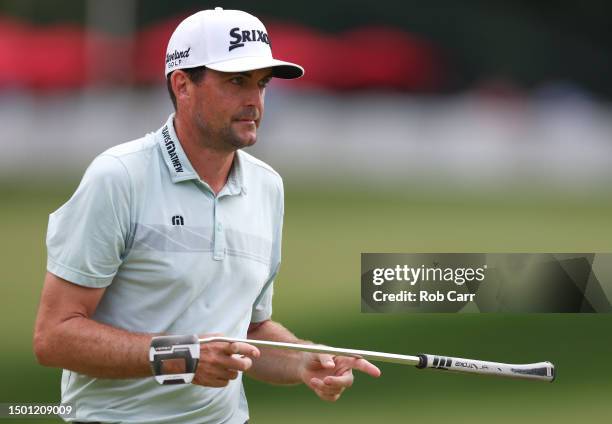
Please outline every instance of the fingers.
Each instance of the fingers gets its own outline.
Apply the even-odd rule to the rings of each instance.
[[[335,363],[332,355],[328,354],[318,354],[318,360],[321,364],[323,368],[334,368],[336,364]]]
[[[224,387],[228,385],[230,380],[236,379],[239,375],[239,371],[235,369],[231,369],[219,363],[205,362],[200,362],[194,379],[194,383],[205,386],[216,387]]]
[[[380,369],[368,361],[364,359],[356,359],[350,368],[356,369],[373,377],[380,377],[381,373]]]
[[[232,343],[226,343],[224,351],[229,355],[234,354],[239,354],[248,356],[252,358],[257,358],[260,356],[260,352],[258,348],[249,344],[241,342],[236,342]]]
[[[247,356],[242,356],[236,354],[229,356],[220,356],[218,359],[218,363],[222,368],[240,371],[246,371],[251,368],[253,362],[251,358]]]
[[[340,398],[341,394],[328,395],[326,394],[320,393],[319,391],[315,390],[315,392],[320,399],[330,402],[335,402]]]
[[[328,376],[323,379],[323,383],[328,387],[337,388],[348,388],[353,385],[354,379],[352,372],[349,371],[344,374],[339,376]]]
[[[353,385],[354,379],[352,369],[356,369],[369,375],[374,377],[378,377],[382,374],[378,368],[366,360],[357,358],[347,357],[324,357],[322,354],[319,360],[323,369],[319,369],[310,380],[306,380],[308,385],[321,399],[332,402],[337,401],[345,389],[349,388]],[[328,367],[324,364],[330,360],[334,363],[334,367]]]
[[[338,365],[339,374],[343,374],[347,369],[355,369],[362,372],[367,374],[373,377],[380,377],[381,373],[380,369],[368,361],[364,359],[342,356],[336,357],[336,362]]]
[[[237,378],[239,374],[236,370],[223,369],[219,368],[211,368],[208,372],[209,378],[214,379],[225,380],[227,383],[229,380],[233,380]]]
[[[327,376],[322,380],[314,377],[311,381],[312,386],[317,389],[323,392],[328,394],[332,394],[339,393],[353,385],[354,378],[351,372],[349,370],[347,373],[341,376]]]
[[[328,401],[333,402],[337,401],[346,387],[350,387],[350,384],[352,384],[352,379],[348,386],[343,385],[343,384],[336,381],[332,381],[331,384],[328,384],[324,381],[317,378],[311,378],[310,385],[314,392],[322,399]],[[327,380],[327,376],[325,380]]]
[[[200,345],[200,359],[194,382],[200,385],[214,387],[223,387],[227,386],[230,380],[234,380],[239,376],[239,372],[247,371],[253,364],[253,359],[260,357],[260,351],[254,346],[244,343],[211,342]]]

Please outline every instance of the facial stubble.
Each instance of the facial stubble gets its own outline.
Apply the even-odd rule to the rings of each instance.
[[[217,129],[211,127],[202,116],[201,111],[196,111],[194,118],[197,128],[201,135],[201,141],[204,146],[215,149],[235,151],[255,144],[258,136],[256,136],[245,141],[237,133],[237,129],[231,124],[240,122],[234,118],[228,123]]]

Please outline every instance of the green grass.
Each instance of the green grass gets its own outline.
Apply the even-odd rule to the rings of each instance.
[[[387,314],[360,314],[360,252],[567,252],[612,251],[612,197],[599,194],[572,196],[556,193],[509,191],[494,193],[425,191],[407,187],[384,188],[376,191],[355,186],[311,187],[288,184],[287,188],[283,264],[275,289],[275,318],[304,338],[340,346],[408,353],[426,352],[504,361],[553,361],[558,367],[558,380],[551,384],[459,375],[385,364],[381,380],[358,376],[355,386],[335,405],[320,402],[306,387],[275,387],[247,380],[246,387],[254,423],[292,423],[374,422],[464,422],[477,423],[602,422],[612,417],[612,407],[608,400],[612,387],[605,365],[612,354],[612,315],[536,314]],[[65,183],[18,186],[0,185],[0,233],[2,237],[0,287],[2,306],[0,326],[5,342],[1,354],[3,382],[0,386],[0,402],[51,402],[59,400],[59,371],[37,366],[31,352],[32,330],[45,267],[44,239],[47,215],[65,201],[77,184],[75,180]]]

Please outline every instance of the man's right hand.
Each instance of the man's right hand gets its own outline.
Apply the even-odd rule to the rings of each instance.
[[[195,384],[212,387],[224,387],[228,385],[229,381],[237,378],[239,371],[247,371],[253,364],[253,359],[260,357],[260,352],[258,348],[246,343],[211,342],[200,345],[200,357],[196,373],[193,382]],[[221,334],[208,334],[200,337],[207,337],[222,336]]]

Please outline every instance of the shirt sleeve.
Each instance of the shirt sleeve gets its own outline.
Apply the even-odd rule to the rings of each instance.
[[[110,285],[122,261],[130,230],[130,210],[131,186],[128,173],[122,162],[114,156],[102,155],[95,159],[87,170],[78,188],[68,202],[50,215],[46,240],[48,256],[47,261],[47,270],[61,278],[82,286],[100,288]]]
[[[284,213],[284,194],[281,180],[279,203],[279,216],[277,222],[276,233],[274,238],[272,250],[271,267],[272,272],[263,288],[253,305],[251,318],[251,322],[255,323],[264,321],[270,319],[272,315],[272,304],[274,280],[280,268],[281,259],[282,232]]]

